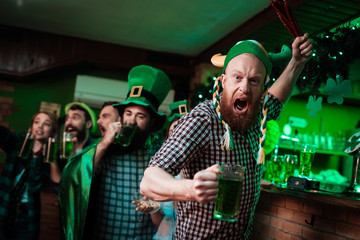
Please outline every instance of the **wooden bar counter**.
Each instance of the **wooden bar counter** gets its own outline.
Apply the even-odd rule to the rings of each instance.
[[[348,195],[319,191],[307,191],[276,187],[272,185],[263,185],[261,191],[260,197],[254,217],[254,222],[253,239],[258,240],[280,239],[291,240],[309,239],[320,240],[339,240],[360,239],[360,194],[356,195]]]

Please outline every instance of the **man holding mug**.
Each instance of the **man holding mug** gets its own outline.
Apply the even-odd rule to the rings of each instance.
[[[136,212],[135,207],[132,203],[134,193],[138,192],[141,179],[150,159],[160,147],[162,142],[151,137],[151,133],[160,130],[165,122],[166,116],[157,110],[171,89],[171,83],[167,75],[159,69],[144,65],[140,65],[131,69],[128,78],[128,95],[126,101],[113,106],[120,111],[121,123],[116,127],[109,127],[101,140],[86,149],[80,154],[70,159],[64,171],[60,188],[60,211],[61,233],[62,239],[151,239],[156,231],[156,227],[152,222],[151,217],[141,212]],[[136,125],[136,130],[130,143],[127,147],[113,142],[120,131],[120,125]]]
[[[188,114],[181,118],[171,135],[152,159],[141,183],[141,193],[146,196],[156,201],[179,201],[175,239],[250,239],[252,230],[252,219],[260,193],[260,187],[263,170],[261,165],[257,164],[259,146],[261,120],[264,115],[260,111],[262,102],[267,98],[267,120],[275,119],[279,116],[282,105],[286,102],[298,77],[307,61],[311,57],[312,47],[307,34],[296,38],[292,45],[292,57],[284,71],[277,81],[272,85],[266,94],[266,84],[272,71],[272,63],[269,55],[260,43],[253,41],[242,41],[233,46],[226,56],[221,56],[213,61],[218,65],[222,61],[223,73],[214,85],[214,101],[206,101],[198,105]],[[242,190],[242,194],[239,201],[238,219],[233,222],[222,221],[214,218],[214,202],[217,197],[219,166],[222,162],[229,164],[238,164],[246,168]],[[173,177],[182,172],[185,179],[178,180]]]

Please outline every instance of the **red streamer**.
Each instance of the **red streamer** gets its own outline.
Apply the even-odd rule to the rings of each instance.
[[[271,0],[270,2],[272,6],[275,10],[280,20],[294,39],[299,36],[303,35],[297,22],[291,10],[288,6],[286,2],[286,0]]]

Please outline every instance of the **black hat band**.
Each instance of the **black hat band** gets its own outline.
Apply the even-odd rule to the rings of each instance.
[[[137,98],[135,97],[143,97],[151,103],[157,110],[159,107],[159,102],[155,96],[150,92],[142,88],[144,87],[141,86],[133,86],[131,90],[127,95],[127,99],[129,97]]]
[[[182,104],[184,105],[179,105],[178,108],[172,110],[171,115],[178,113],[178,114],[183,115],[187,113],[188,111],[187,112],[187,108],[186,104]]]

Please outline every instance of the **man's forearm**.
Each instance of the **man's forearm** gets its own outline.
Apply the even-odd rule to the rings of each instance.
[[[141,193],[146,196],[156,201],[195,201],[195,198],[193,194],[193,185],[192,180],[180,179],[176,179],[171,175],[166,172],[160,168],[156,167],[150,167],[145,170],[143,179],[140,185]]]
[[[280,100],[281,103],[286,103],[290,96],[297,80],[303,69],[305,64],[297,61],[293,59],[291,59],[289,63],[283,72],[270,88],[269,91],[270,93]]]
[[[101,160],[105,154],[107,150],[108,146],[109,148],[108,144],[107,144],[102,141],[100,141],[96,147],[96,151],[93,160],[93,172],[95,172]]]

